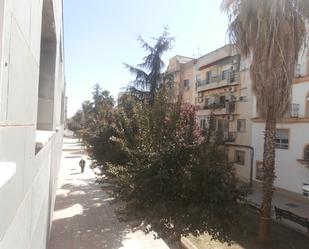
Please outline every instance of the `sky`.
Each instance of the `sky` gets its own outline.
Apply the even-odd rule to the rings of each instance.
[[[118,92],[123,90],[134,78],[123,65],[124,62],[134,66],[142,62],[143,58],[147,53],[141,47],[137,39],[140,34],[148,43],[153,44],[152,37],[158,37],[162,34],[164,27],[168,28],[171,37],[176,37],[172,48],[162,57],[167,66],[170,57],[177,55],[182,55],[196,58],[229,43],[226,33],[228,22],[227,15],[220,10],[221,0],[64,0],[64,32],[65,60],[68,106],[68,118],[81,108],[81,103],[85,100],[91,100],[92,87],[98,82],[102,89],[107,90],[117,99]]]

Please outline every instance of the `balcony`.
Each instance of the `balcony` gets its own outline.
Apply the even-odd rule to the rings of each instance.
[[[228,133],[227,137],[226,142],[228,142],[232,143],[236,141],[236,136],[237,132],[228,132]]]
[[[234,114],[236,111],[236,102],[234,101],[230,101],[223,103],[217,102],[210,104],[203,104],[205,105],[201,108],[205,110],[210,110],[215,111],[216,109],[216,114]]]
[[[224,46],[205,55],[198,59],[198,63],[197,65],[200,70],[206,65],[222,60],[222,59],[230,57],[236,54],[236,52],[234,46],[230,44],[229,44],[225,46]]]
[[[298,118],[299,116],[299,111],[300,105],[298,104],[292,104],[289,109],[284,116],[286,118]]]
[[[203,109],[208,110],[213,110],[226,108],[226,107],[225,103],[213,103],[211,104],[206,104],[204,105]]]
[[[236,112],[236,102],[234,101],[230,101],[226,103],[226,113],[228,114],[232,114]]]
[[[203,91],[208,90],[214,88],[227,86],[235,84],[239,82],[239,73],[237,72],[230,72],[224,75],[225,76],[221,75],[213,76],[209,78],[201,80],[197,80],[196,83],[196,90],[199,91]]]
[[[236,132],[232,132],[219,130],[217,132],[217,137],[218,141],[226,143],[234,143],[236,140],[236,134],[237,134]]]

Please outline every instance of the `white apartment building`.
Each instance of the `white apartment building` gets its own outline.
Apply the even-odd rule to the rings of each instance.
[[[296,67],[296,77],[293,83],[292,87],[291,108],[283,119],[278,121],[277,127],[276,160],[275,165],[276,177],[274,185],[280,190],[284,190],[301,195],[304,192],[302,187],[307,184],[309,185],[309,63],[308,52],[301,51],[299,61]],[[254,164],[254,181],[258,182],[261,180],[262,170],[261,170],[263,155],[263,149],[264,137],[263,133],[265,124],[263,120],[259,119],[256,110],[255,105],[253,105],[252,142],[255,151]]]
[[[204,128],[209,126],[209,118],[211,114],[215,117],[215,127],[227,143],[229,160],[233,162],[238,178],[250,184],[259,184],[261,177],[261,163],[263,158],[264,128],[265,124],[263,120],[259,118],[256,109],[256,100],[253,92],[249,69],[250,65],[249,59],[241,57],[232,45],[227,45],[196,59],[180,56],[173,57],[170,61],[168,70],[175,73],[176,94],[183,94],[184,101],[196,105],[198,110],[197,117],[200,127]],[[285,118],[278,122],[276,160],[276,174],[275,187],[295,194],[302,198],[302,184],[309,184],[309,62],[307,51],[301,52],[296,71],[296,78],[293,83],[292,90],[292,102],[291,109]]]
[[[63,39],[62,0],[1,0],[0,5],[0,249],[45,249],[48,238],[55,198],[55,191],[61,155],[65,106]]]

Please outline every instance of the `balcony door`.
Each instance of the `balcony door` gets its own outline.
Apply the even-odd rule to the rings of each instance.
[[[305,115],[308,119],[309,117],[309,91],[306,98],[306,106],[305,113],[306,111]]]

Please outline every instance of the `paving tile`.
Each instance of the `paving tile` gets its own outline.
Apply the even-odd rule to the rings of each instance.
[[[119,222],[114,213],[116,205],[112,203],[112,198],[95,183],[95,175],[89,167],[89,162],[85,153],[76,139],[65,138],[64,142],[62,159],[58,187],[50,239],[48,249],[131,249],[168,249],[169,247],[161,240],[154,240],[152,234],[145,235],[142,231],[138,230],[133,232],[128,228],[127,224]],[[86,161],[85,173],[81,174],[78,163],[82,156]]]

